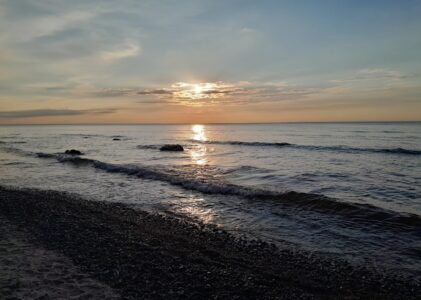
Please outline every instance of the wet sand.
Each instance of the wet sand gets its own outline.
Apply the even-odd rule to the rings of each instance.
[[[416,299],[421,293],[420,282],[395,274],[351,266],[344,261],[320,255],[282,250],[263,242],[239,239],[215,227],[191,223],[185,220],[135,210],[122,204],[89,201],[58,192],[30,190],[17,190],[0,187],[0,298],[36,298],[53,299],[74,297],[78,299],[107,298],[142,299],[395,299]]]

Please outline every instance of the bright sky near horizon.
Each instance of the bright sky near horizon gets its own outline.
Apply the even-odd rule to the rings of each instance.
[[[38,123],[198,123],[321,121],[392,121],[421,120],[421,0],[304,0],[300,1],[196,0],[95,0],[0,0],[0,124]]]

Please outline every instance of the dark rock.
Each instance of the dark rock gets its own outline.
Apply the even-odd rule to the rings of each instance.
[[[160,149],[160,151],[184,151],[184,149],[181,145],[177,144],[169,144],[162,146]]]
[[[73,149],[69,150],[67,150],[66,149],[65,154],[72,155],[83,155],[83,153],[81,151]]]
[[[113,138],[113,141],[120,141],[122,139],[118,138]]]

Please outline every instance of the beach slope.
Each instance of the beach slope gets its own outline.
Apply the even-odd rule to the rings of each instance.
[[[91,279],[109,288],[111,298],[118,296],[127,299],[336,299],[415,299],[420,293],[419,283],[391,274],[377,272],[362,267],[356,268],[343,261],[319,255],[282,250],[263,242],[239,239],[215,227],[197,224],[171,217],[135,210],[123,204],[89,201],[67,194],[52,191],[22,190],[0,187],[0,218],[7,220],[0,224],[8,224],[19,234],[30,236],[35,245],[64,257]],[[54,267],[45,262],[45,269]],[[5,235],[1,235],[0,239],[6,239]],[[8,246],[3,242],[3,248]]]

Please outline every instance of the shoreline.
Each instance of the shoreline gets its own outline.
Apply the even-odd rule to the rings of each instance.
[[[90,201],[64,193],[49,191],[5,188],[0,186],[0,216],[33,238],[36,244],[66,257],[75,265],[95,280],[109,286],[125,299],[228,299],[396,299],[415,299],[421,292],[420,283],[394,274],[377,273],[364,267],[359,268],[351,266],[343,261],[320,255],[312,256],[279,249],[267,243],[236,238],[225,231],[212,226],[192,223],[184,220],[133,209],[124,204]]]

